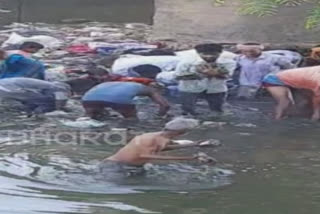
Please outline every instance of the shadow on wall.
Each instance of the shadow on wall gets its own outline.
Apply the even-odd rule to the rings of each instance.
[[[9,10],[12,12],[8,13],[0,12],[0,26],[14,22],[32,22],[55,23],[60,23],[64,20],[77,19],[84,19],[90,21],[92,21],[122,23],[144,23],[152,25],[153,23],[153,18],[155,11],[154,0],[0,0],[0,9]]]

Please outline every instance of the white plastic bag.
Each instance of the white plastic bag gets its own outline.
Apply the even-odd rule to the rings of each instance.
[[[166,85],[175,85],[177,84],[175,72],[171,71],[172,72],[164,72],[166,71],[159,73],[156,78],[156,81],[162,83]]]
[[[55,81],[67,81],[68,79],[67,75],[63,72],[65,68],[64,66],[60,66],[52,68],[46,70],[45,73],[45,80],[48,81],[52,82]]]
[[[46,48],[56,48],[61,46],[62,44],[63,43],[59,40],[53,37],[44,35],[40,35],[29,37],[24,37],[16,33],[12,33],[8,39],[2,44],[2,48],[6,47],[10,45],[20,45],[24,43],[25,42],[36,42],[41,44]]]
[[[124,55],[115,61],[112,67],[112,72],[116,74],[127,76],[128,74],[128,70],[131,68],[141,65],[151,65],[159,67],[162,71],[174,71],[176,67],[180,60],[179,57],[173,56],[138,56]]]

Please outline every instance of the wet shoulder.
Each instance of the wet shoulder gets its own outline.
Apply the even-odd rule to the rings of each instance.
[[[150,145],[158,142],[159,141],[163,141],[164,139],[160,134],[159,132],[154,132],[152,133],[147,133],[137,136],[133,139],[134,142],[138,144]]]

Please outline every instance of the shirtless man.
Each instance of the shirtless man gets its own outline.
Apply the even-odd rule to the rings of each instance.
[[[290,89],[296,89],[300,90],[303,89],[310,92],[311,96],[304,95],[308,98],[312,104],[312,110],[313,112],[311,118],[314,122],[320,119],[320,66],[314,66],[312,67],[305,67],[287,70],[276,74],[271,74],[265,77],[263,81],[264,86],[276,101],[277,103],[275,114],[275,119],[282,119],[290,105],[294,104],[293,96]]]
[[[191,119],[177,118],[166,124],[162,132],[147,133],[136,137],[129,142],[126,146],[121,149],[115,154],[105,159],[102,163],[117,163],[132,166],[142,166],[147,163],[151,161],[160,160],[197,160],[201,162],[215,162],[215,160],[211,158],[202,155],[186,156],[172,156],[160,155],[159,152],[165,151],[195,146],[201,146],[200,143],[189,144],[185,145],[174,145],[171,140],[176,137],[180,136],[184,134],[189,130],[194,128],[199,125],[197,120]]]

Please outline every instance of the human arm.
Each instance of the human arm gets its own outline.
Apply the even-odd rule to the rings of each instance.
[[[140,159],[141,158],[152,160],[195,160],[199,157],[195,156],[171,156],[157,155],[150,154],[146,155],[140,155]]]
[[[196,74],[191,74],[189,75],[182,76],[178,76],[177,75],[176,80],[199,80],[203,78]]]
[[[219,57],[216,61],[216,63],[212,66],[209,67],[209,73],[208,70],[204,72],[209,76],[214,77],[222,79],[226,79],[231,77],[234,73],[238,65],[237,62],[237,57],[233,58]],[[211,71],[210,72],[210,67],[211,67]]]
[[[32,66],[29,71],[25,74],[25,77],[34,78],[36,79],[45,80],[45,66],[40,62],[34,62]]]
[[[175,73],[176,80],[197,80],[202,79],[202,78],[197,71],[197,66],[194,62],[186,61],[181,61],[177,66]]]
[[[170,143],[170,144],[165,147],[162,151],[168,151],[181,149],[186,148],[201,146],[199,144],[199,142],[195,142],[183,145],[177,144],[173,142]]]
[[[169,111],[170,107],[170,106],[167,100],[157,92],[153,91],[155,90],[150,89],[150,92],[148,94],[149,96],[152,100],[154,102],[158,104],[159,104],[160,108],[159,109],[159,115],[162,116],[163,116]]]
[[[234,58],[235,62],[235,68],[232,75],[231,76],[232,79],[234,84],[239,85],[240,85],[240,78],[241,70],[240,57],[238,56]]]
[[[209,140],[202,140],[194,142],[191,141],[190,143],[182,144],[182,145],[177,143],[179,142],[172,141],[163,149],[161,150],[163,151],[167,151],[181,149],[185,148],[198,147],[218,147],[222,145],[220,141],[215,139],[211,139]]]
[[[281,56],[274,56],[275,64],[275,65],[279,66],[279,67],[281,70],[285,70],[295,68],[295,65],[292,63],[291,62],[287,57]]]

